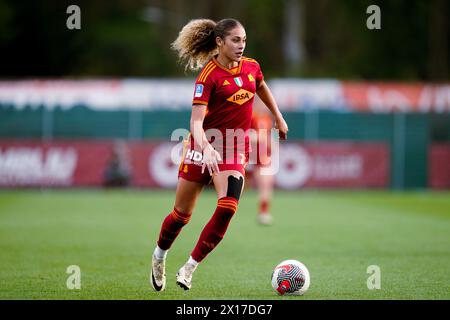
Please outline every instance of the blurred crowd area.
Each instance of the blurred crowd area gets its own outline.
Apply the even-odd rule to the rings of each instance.
[[[176,54],[170,50],[170,44],[176,37],[182,26],[192,19],[199,18],[219,19],[233,17],[241,21],[246,28],[248,39],[246,55],[259,60],[267,77],[335,78],[345,80],[363,80],[428,81],[436,82],[449,81],[449,2],[445,0],[378,0],[374,1],[362,0],[341,1],[329,0],[165,0],[0,0],[0,49],[3,61],[0,73],[0,78],[105,77],[185,77],[184,68],[176,63]],[[81,11],[81,30],[69,30],[65,24],[70,14],[66,13],[68,5],[78,5]],[[366,12],[369,5],[379,5],[381,12],[381,30],[369,30],[365,24],[370,15]]]

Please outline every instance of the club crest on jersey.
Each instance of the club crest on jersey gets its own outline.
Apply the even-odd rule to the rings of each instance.
[[[240,87],[242,87],[243,83],[242,79],[240,78],[242,77],[236,77],[235,76],[234,81],[236,84],[237,85]]]
[[[249,73],[248,78],[250,82],[254,82],[255,81],[253,76],[254,75],[250,74]]]
[[[253,98],[254,94],[246,90],[242,89],[241,89],[227,99],[227,101],[228,101],[241,105]]]
[[[201,84],[197,84],[195,88],[195,95],[193,96],[197,97],[201,97],[203,93],[203,88],[205,87]]]

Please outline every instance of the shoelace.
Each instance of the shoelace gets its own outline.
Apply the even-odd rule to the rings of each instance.
[[[187,265],[185,268],[185,274],[187,278],[191,278],[193,273],[195,269],[194,267]]]
[[[163,268],[163,263],[161,262],[157,262],[156,264],[157,278],[161,279],[164,275]]]

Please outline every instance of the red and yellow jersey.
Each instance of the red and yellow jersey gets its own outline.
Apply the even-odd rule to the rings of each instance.
[[[245,132],[245,150],[248,151],[248,131],[251,127],[252,115],[252,107],[256,90],[263,81],[263,75],[257,61],[243,56],[237,68],[228,69],[223,66],[214,58],[212,59],[204,66],[196,80],[195,89],[193,100],[193,105],[207,105],[207,112],[203,124],[203,128],[205,132],[209,129],[219,129],[225,139],[234,133],[226,129],[236,130],[240,129]],[[215,143],[220,142],[215,139]],[[222,144],[225,146],[225,140]]]

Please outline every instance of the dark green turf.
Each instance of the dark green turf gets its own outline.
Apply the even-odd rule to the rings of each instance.
[[[256,195],[252,190],[245,193],[225,238],[217,248],[199,267],[194,276],[193,288],[187,293],[175,285],[175,273],[188,257],[202,228],[215,208],[215,194],[208,190],[203,193],[190,223],[182,232],[169,253],[167,272],[168,281],[166,292],[153,293],[148,281],[150,259],[162,220],[171,210],[174,196],[173,192],[153,191],[103,191],[99,190],[61,191],[28,191],[0,191],[0,299],[450,299],[450,193],[413,192],[407,193],[338,191],[276,192],[272,208],[275,219],[273,227],[258,226],[255,219]],[[271,287],[270,278],[273,267],[284,259],[297,259],[305,263],[311,274],[311,288],[304,297],[277,297]],[[81,290],[68,290],[66,268],[70,265],[78,265],[81,269]],[[381,290],[368,290],[366,282],[369,276],[366,272],[368,265],[378,265],[381,269]]]

